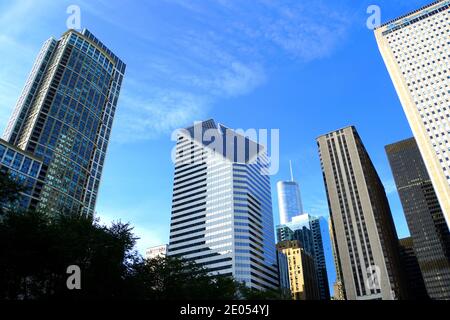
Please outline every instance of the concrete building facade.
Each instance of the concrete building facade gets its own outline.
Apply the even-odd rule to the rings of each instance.
[[[440,0],[384,24],[375,30],[375,35],[380,51],[392,80],[417,143],[438,198],[448,226],[450,226],[450,130],[449,77],[450,64],[449,63],[450,45],[448,41],[450,33],[450,2],[446,0]]]
[[[404,296],[404,290],[400,268],[398,240],[389,205],[383,185],[362,142],[355,128],[351,126],[320,136],[317,140],[332,224],[332,233],[340,278],[344,287],[346,299],[353,300],[382,299],[398,299]]]

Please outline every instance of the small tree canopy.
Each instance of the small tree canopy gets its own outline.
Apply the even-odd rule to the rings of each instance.
[[[0,170],[0,213],[3,212],[5,207],[9,207],[16,203],[20,198],[20,193],[25,191],[25,187],[10,178],[10,176],[6,173]]]

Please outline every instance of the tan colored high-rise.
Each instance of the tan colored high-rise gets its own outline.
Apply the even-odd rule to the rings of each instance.
[[[337,262],[337,280],[342,282],[343,290],[346,300],[374,300],[381,299],[385,300],[400,299],[404,298],[404,289],[400,271],[400,261],[397,236],[389,205],[383,185],[367,152],[355,128],[351,126],[328,133],[317,138],[324,180],[330,212],[334,254]]]
[[[376,39],[381,53],[394,85],[413,133],[418,145],[437,195],[448,226],[450,226],[450,94],[450,41],[450,1],[439,0],[432,3],[420,9],[384,24],[375,30]]]
[[[287,262],[289,278],[289,284],[293,300],[317,300],[320,298],[314,262],[314,258],[301,247],[299,241],[295,240],[291,241],[288,240],[277,243],[277,250],[283,253],[287,258]]]

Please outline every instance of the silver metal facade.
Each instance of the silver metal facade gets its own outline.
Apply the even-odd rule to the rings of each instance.
[[[191,135],[194,131],[193,126],[177,137],[176,154],[169,250],[169,255],[182,257],[205,267],[213,274],[230,275],[252,287],[259,289],[273,289],[278,287],[277,262],[274,238],[272,209],[269,176],[262,174],[267,167],[267,158],[263,149],[258,153],[257,160],[246,163],[235,162],[225,151],[217,152],[204,141],[200,141]],[[210,128],[222,139],[224,145],[228,145],[235,135],[233,131],[223,126],[217,126],[213,119],[197,124],[203,133]]]

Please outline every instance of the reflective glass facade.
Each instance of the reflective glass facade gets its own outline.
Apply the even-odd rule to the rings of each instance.
[[[277,183],[277,187],[278,201],[280,220],[280,224],[284,224],[290,222],[293,217],[299,215],[303,213],[303,209],[301,199],[300,191],[298,183],[294,181],[281,181]]]
[[[1,139],[0,140],[0,171],[6,173],[12,179],[25,187],[25,191],[22,193],[19,204],[20,208],[35,208],[38,202],[43,183],[42,179],[43,165],[42,161],[33,155],[23,151]],[[1,207],[4,204],[0,204]]]
[[[330,293],[328,279],[328,269],[334,269],[332,262],[331,242],[328,232],[328,222],[322,217],[317,217],[307,214],[304,214],[293,217],[291,222],[277,226],[277,242],[297,240],[304,251],[312,256],[314,260],[317,283],[320,299],[325,300],[330,300]],[[334,272],[334,270],[330,270],[330,272]]]
[[[70,29],[59,40],[51,39],[45,43],[34,65],[5,132],[4,137],[12,144],[43,159],[46,169],[43,188],[40,198],[39,207],[47,212],[59,212],[64,211],[86,215],[93,215],[110,133],[126,65],[86,29],[81,33]]]
[[[429,296],[433,299],[450,299],[450,234],[438,200],[415,139],[411,138],[386,146],[386,151],[411,235],[414,251],[418,261]]]
[[[267,168],[267,158],[264,150],[259,146],[256,159],[246,154],[247,159],[251,158],[256,161],[235,161],[236,156],[234,152],[225,152],[232,150],[231,141],[238,135],[224,126],[217,126],[213,120],[208,120],[186,129],[177,139],[169,251],[169,255],[183,257],[205,267],[213,274],[232,275],[239,281],[245,282],[249,286],[259,289],[278,288],[277,260],[274,239],[271,197],[269,176],[262,174]],[[202,133],[211,128],[225,148],[220,152],[216,152],[203,138],[197,139],[193,134],[197,127]],[[245,138],[247,146],[253,142]]]
[[[331,242],[328,229],[328,223],[325,218],[310,216],[310,223],[313,236],[315,265],[317,270],[317,276],[319,288],[319,295],[322,300],[329,300],[330,298],[329,278],[335,273],[331,246]]]
[[[399,240],[401,258],[403,270],[404,270],[407,280],[408,299],[413,300],[427,300],[429,299],[422,274],[417,257],[414,250],[413,240],[410,236]]]

